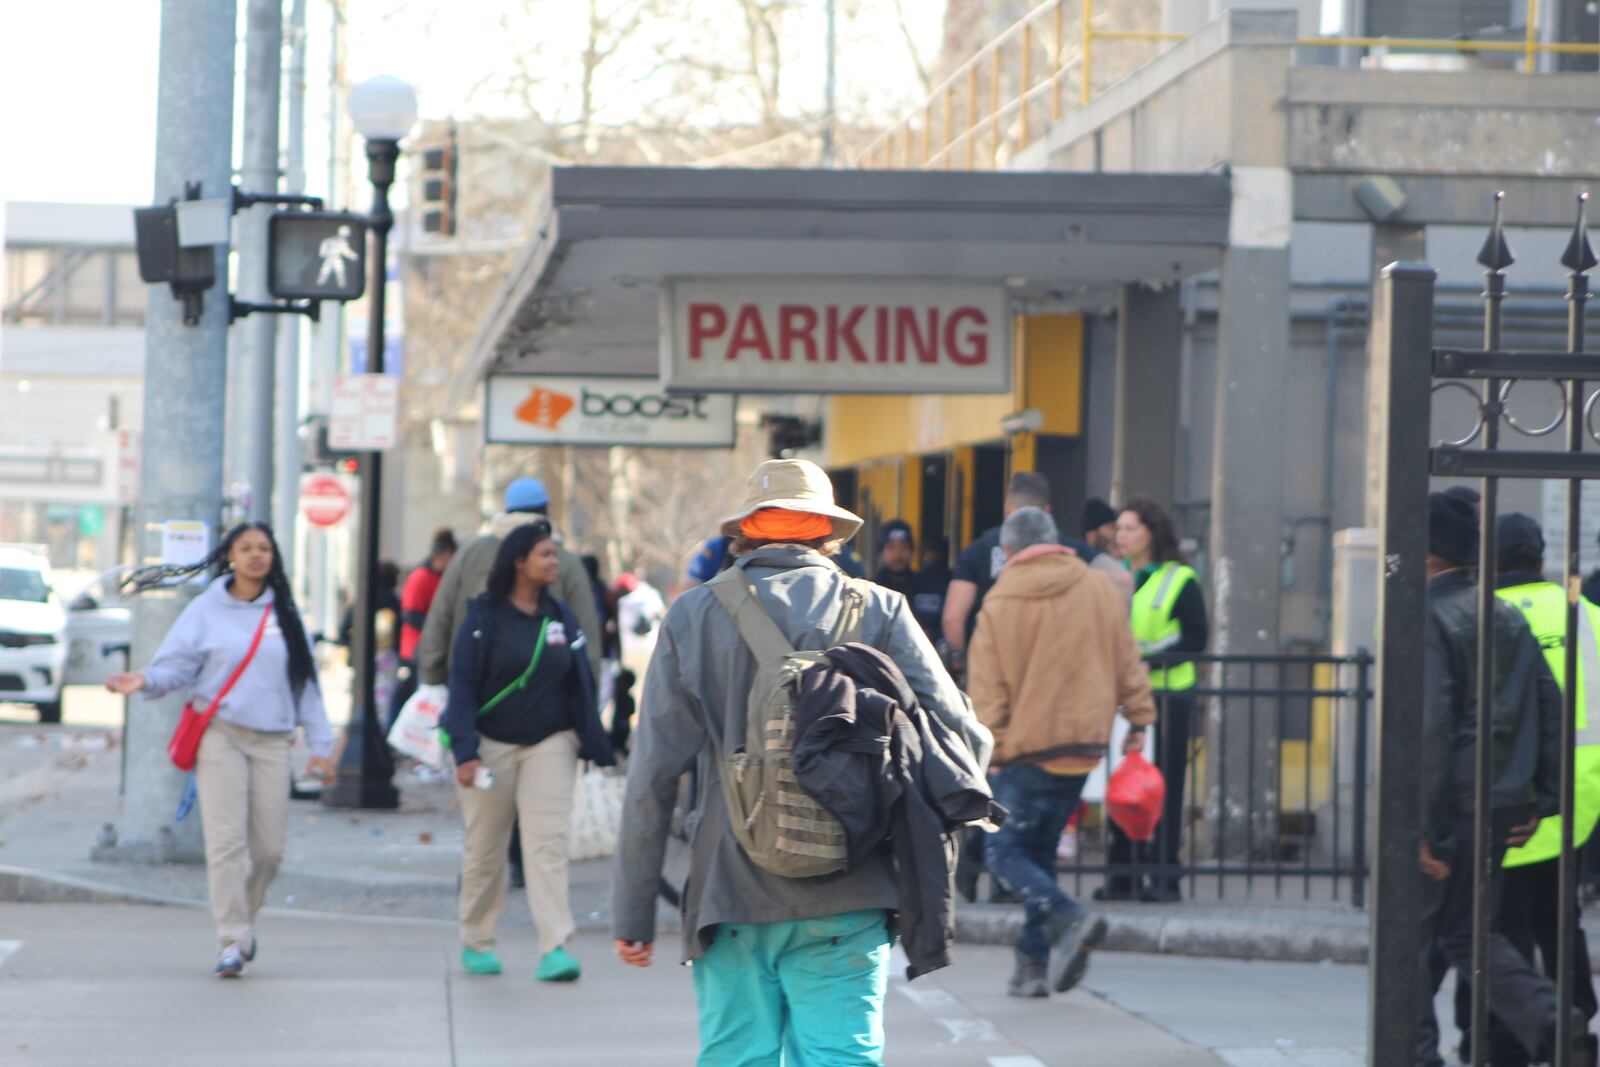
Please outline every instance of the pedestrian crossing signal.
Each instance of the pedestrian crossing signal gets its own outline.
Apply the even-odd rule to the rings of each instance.
[[[279,211],[270,217],[268,266],[269,290],[275,298],[350,301],[363,295],[366,282],[366,224],[363,216],[346,212],[307,211]]]

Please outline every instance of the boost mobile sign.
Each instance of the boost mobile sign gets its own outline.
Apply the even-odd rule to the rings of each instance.
[[[661,300],[661,360],[663,379],[671,391],[855,393],[997,393],[1011,390],[1011,319],[1006,292],[999,286],[926,281],[771,279],[679,279],[664,285]]]
[[[493,444],[558,444],[580,446],[613,446],[730,448],[734,444],[736,399],[733,395],[696,393],[666,395],[657,379],[646,377],[592,377],[498,374],[487,377],[485,409],[486,440]]]

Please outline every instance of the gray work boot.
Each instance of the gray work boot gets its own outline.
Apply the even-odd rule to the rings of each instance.
[[[1087,972],[1089,952],[1103,940],[1106,932],[1105,920],[1080,907],[1074,911],[1051,919],[1046,931],[1052,945],[1047,972],[1048,988],[1057,993],[1067,992],[1078,984]]]
[[[1008,982],[1007,991],[1010,996],[1030,998],[1043,998],[1049,996],[1046,981],[1047,961],[1034,958],[1014,949],[1014,971]]]

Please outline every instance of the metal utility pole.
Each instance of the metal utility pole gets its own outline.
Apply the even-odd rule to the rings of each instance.
[[[391,780],[394,770],[382,726],[382,709],[376,705],[375,641],[379,596],[377,584],[381,522],[382,452],[373,450],[362,458],[358,587],[361,595],[355,615],[355,701],[345,734],[336,781],[323,792],[322,803],[330,808],[397,808],[400,797]],[[400,154],[399,142],[416,123],[416,94],[404,81],[381,75],[364,82],[351,93],[350,110],[358,131],[364,137],[374,198],[367,222],[372,245],[369,256],[367,374],[378,375],[385,373],[387,265],[388,238],[394,222],[389,196]]]
[[[301,456],[299,433],[300,415],[300,344],[303,332],[298,320],[291,318],[279,335],[277,361],[276,471],[273,510],[286,570],[292,577],[298,574],[299,543],[297,537]],[[306,0],[292,0],[289,30],[289,64],[286,81],[288,118],[285,192],[295,195],[305,192]]]
[[[348,203],[347,129],[344,114],[344,56],[346,44],[344,0],[329,0],[329,39],[327,81],[327,199],[333,203]],[[312,332],[308,408],[315,415],[326,416],[330,410],[332,377],[339,371],[346,313],[342,302],[323,309],[325,313]],[[314,556],[310,601],[320,629],[331,634],[339,617],[339,597],[336,540],[332,530],[313,531],[308,540],[309,555]]]
[[[1423,731],[1424,678],[1413,657],[1385,654],[1377,660],[1376,821],[1377,832],[1370,925],[1368,1055],[1370,1067],[1410,1067],[1417,1061],[1420,959],[1430,946],[1422,944],[1418,921],[1427,897],[1418,860],[1418,825],[1424,797],[1416,761],[1426,742]],[[1428,420],[1416,414],[1427,411],[1432,379],[1427,354],[1432,350],[1435,271],[1418,264],[1394,263],[1381,272],[1372,322],[1374,448],[1390,461],[1380,467],[1378,485],[1381,575],[1378,632],[1386,647],[1394,634],[1414,634],[1419,651],[1426,626],[1426,563],[1428,544]]]
[[[141,492],[137,508],[137,557],[141,563],[161,562],[163,524],[174,519],[206,522],[214,545],[222,511],[228,310],[225,284],[206,294],[198,325],[184,326],[181,306],[165,286],[151,286],[147,311]],[[202,197],[225,197],[231,188],[236,0],[162,0],[154,194],[157,202],[183,195],[188,182],[199,182]],[[174,821],[186,779],[171,766],[165,751],[185,696],[176,694],[153,702],[136,697],[137,713],[128,715],[125,784],[118,841],[95,848],[96,859],[148,862],[197,861],[203,858],[199,818]],[[179,589],[150,591],[133,599],[132,663],[147,664],[179,613],[201,587],[189,584]],[[216,277],[227,278],[227,249],[216,249]]]
[[[826,55],[825,102],[822,135],[821,165],[825,168],[834,168],[836,160],[836,61],[837,45],[836,22],[836,0],[826,0]]]
[[[234,406],[240,420],[231,430],[240,453],[239,476],[250,485],[250,519],[269,521],[273,518],[275,361],[276,325],[274,314],[254,314],[241,321],[236,332],[237,370],[231,382],[241,401]],[[279,181],[279,114],[283,33],[282,0],[248,0],[247,20],[242,187],[247,193],[276,194]],[[270,204],[258,204],[240,213],[237,224],[238,296],[241,301],[271,303],[267,274],[268,221],[276,208]]]

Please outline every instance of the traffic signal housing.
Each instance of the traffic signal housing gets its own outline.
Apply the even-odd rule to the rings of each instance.
[[[452,124],[443,143],[426,149],[422,152],[422,229],[424,233],[445,237],[453,237],[456,233],[458,139],[456,129]]]

